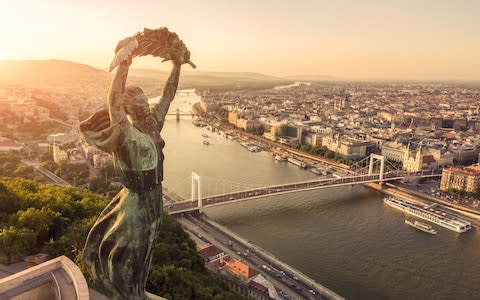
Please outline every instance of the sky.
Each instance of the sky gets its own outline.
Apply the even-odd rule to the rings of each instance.
[[[192,54],[192,60],[201,71],[255,72],[278,76],[305,75],[323,75],[346,79],[451,79],[480,80],[480,0],[447,1],[443,0],[274,0],[139,0],[135,1],[123,0],[0,0],[0,59],[64,59],[106,69],[112,59],[115,46],[119,40],[148,28],[168,27],[182,38]],[[158,58],[135,58],[133,67],[161,69],[169,67]]]

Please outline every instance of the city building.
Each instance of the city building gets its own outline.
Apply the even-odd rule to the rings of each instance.
[[[228,119],[229,123],[237,127],[246,131],[253,131],[258,129],[263,128],[263,124],[257,119],[252,116],[247,116],[247,114],[245,113],[239,113],[235,111],[232,111],[228,113]]]
[[[210,244],[198,249],[198,252],[200,256],[204,259],[204,262],[207,262],[218,259],[226,254],[225,253],[225,252],[213,245]]]
[[[377,145],[373,142],[362,140],[357,139],[347,136],[343,136],[337,133],[338,134],[327,135],[322,138],[322,145],[328,149],[347,159],[353,159],[351,160],[362,159],[368,155],[367,149]]]
[[[441,191],[448,191],[452,189],[465,192],[474,193],[478,193],[480,190],[480,165],[477,164],[466,167],[456,167],[443,169],[440,187]]]
[[[53,145],[53,159],[55,163],[58,163],[62,161],[67,161],[68,159],[68,155],[67,151],[60,149],[58,145],[54,144]]]
[[[385,143],[381,145],[381,155],[385,157],[385,158],[389,160],[398,162],[403,163],[405,156],[407,148],[403,144],[398,142],[399,141],[395,141],[393,142],[385,142]]]
[[[270,140],[274,141],[278,141],[282,143],[289,144],[300,144],[302,140],[302,127],[289,124],[285,122],[280,122],[272,124],[265,126],[264,137]]]
[[[22,145],[19,143],[8,138],[2,137],[0,137],[0,152],[20,151],[23,150],[23,145]]]
[[[237,293],[250,299],[264,300],[281,299],[278,293],[279,289],[276,287],[257,270],[251,267],[247,264],[237,259],[226,256],[222,256],[218,259],[211,260],[205,263],[208,270],[220,275],[222,279],[226,282],[230,289]]]

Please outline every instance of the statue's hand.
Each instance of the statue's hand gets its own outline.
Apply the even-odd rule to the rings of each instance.
[[[127,38],[120,40],[117,44],[115,51],[116,55],[122,48],[125,48],[131,51],[133,51],[137,46],[138,48],[138,43],[136,39],[133,37],[127,37]],[[136,46],[132,49],[127,45],[134,45],[136,42]]]
[[[138,46],[138,41],[133,37],[129,37],[120,41],[119,41],[115,49],[115,53],[116,53],[115,57],[112,61],[109,68],[109,71],[111,71],[116,67],[122,63],[127,63],[125,64],[130,65],[132,61],[132,53]]]
[[[181,66],[182,64],[186,63],[186,54],[188,50],[186,48],[182,48],[177,51],[172,59],[173,63],[177,66]]]

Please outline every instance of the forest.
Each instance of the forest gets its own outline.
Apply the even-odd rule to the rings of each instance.
[[[87,235],[99,214],[110,199],[104,195],[91,192],[85,189],[81,190],[71,187],[61,187],[40,183],[31,179],[0,177],[0,262],[9,264],[21,260],[24,256],[41,252],[55,256],[64,255],[75,261],[82,271],[86,271],[80,259],[82,249]],[[202,258],[198,255],[194,243],[175,220],[167,214],[163,214],[162,230],[154,246],[152,264],[146,290],[169,299],[243,299],[230,291],[219,277],[210,273],[205,269]],[[13,161],[9,163],[11,168],[18,168]],[[88,281],[88,273],[84,273]],[[9,162],[3,162],[8,167]]]

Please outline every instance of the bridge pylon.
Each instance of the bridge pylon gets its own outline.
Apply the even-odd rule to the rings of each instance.
[[[203,205],[202,201],[201,190],[201,177],[197,174],[194,172],[192,172],[192,179],[191,196],[192,202],[196,200],[197,200],[198,204],[199,211],[200,211]],[[197,199],[194,198],[197,197]]]
[[[373,165],[376,159],[380,161],[380,165],[379,184],[382,185],[383,183],[384,168],[385,162],[385,157],[381,155],[371,153],[370,158],[369,166],[368,175],[372,175],[373,169]]]

